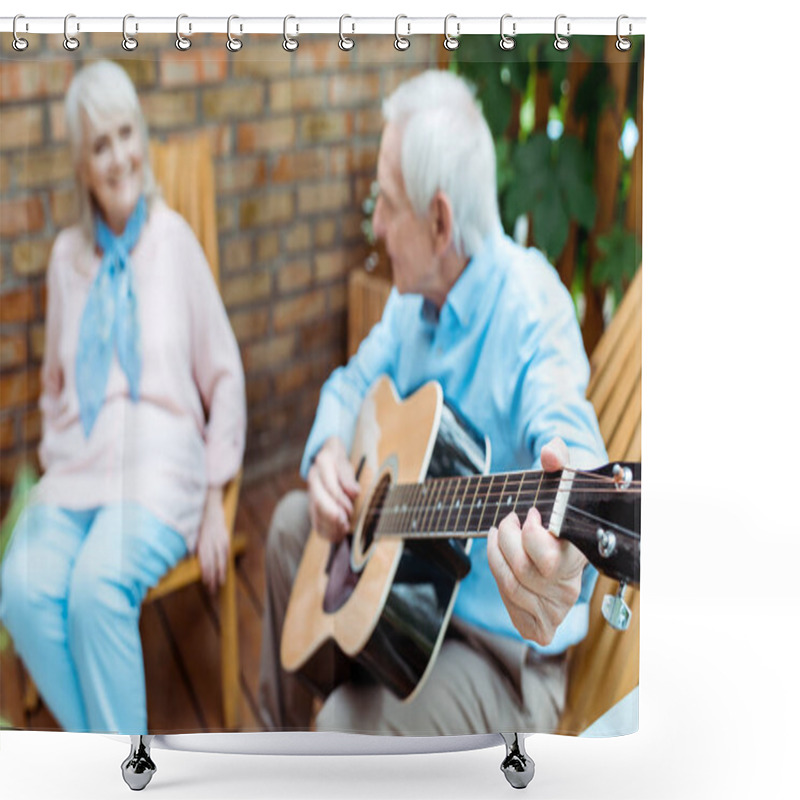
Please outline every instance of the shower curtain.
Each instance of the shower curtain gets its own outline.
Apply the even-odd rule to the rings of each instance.
[[[495,36],[463,36],[453,50],[440,37],[358,36],[250,37],[237,50],[223,34],[195,34],[178,48],[173,35],[141,35],[136,49],[122,49],[119,34],[91,34],[69,53],[56,36],[28,35],[29,47],[18,53],[4,36],[0,64],[0,514],[0,726],[36,730],[88,730],[126,734],[321,730],[420,736],[506,731],[620,736],[638,728],[638,601],[640,521],[643,40],[621,50],[615,37],[583,36],[555,48],[553,35],[520,35],[504,50]]]

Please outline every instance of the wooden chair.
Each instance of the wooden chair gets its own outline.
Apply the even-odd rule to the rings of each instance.
[[[183,216],[190,225],[201,244],[216,282],[219,286],[219,262],[215,202],[214,170],[210,143],[205,135],[151,143],[151,164],[166,203]],[[239,681],[240,665],[236,592],[235,559],[245,548],[246,538],[233,532],[242,475],[240,471],[224,488],[224,508],[226,525],[231,536],[231,544],[224,584],[219,588],[223,719],[226,729],[236,729],[239,725],[240,688]],[[150,603],[201,579],[200,563],[196,555],[191,555],[180,562],[148,593],[143,603]],[[26,690],[25,709],[31,711],[39,701],[36,687],[29,678]]]
[[[613,319],[590,357],[591,376],[586,395],[594,405],[610,461],[620,460],[641,461],[642,275],[640,268],[628,289]],[[568,691],[566,707],[559,724],[559,733],[579,734],[638,685],[639,671],[639,590],[626,588],[625,599],[632,612],[630,627],[623,632],[612,629],[601,615],[602,596],[616,593],[618,584],[600,575],[591,603],[589,630],[585,639],[570,650]]]
[[[642,278],[640,269],[631,284],[611,323],[590,357],[591,376],[586,395],[593,403],[610,460],[641,461],[641,442]],[[594,593],[590,609],[590,623],[587,637],[569,652],[569,678],[567,702],[558,730],[562,733],[579,734],[638,685],[639,661],[639,592],[629,587],[624,597],[632,612],[632,621],[627,632],[616,631],[607,624],[600,613],[604,594],[616,594],[617,584],[601,575]],[[380,318],[391,288],[388,282],[358,270],[351,273],[349,287],[348,354],[352,356],[363,338]]]

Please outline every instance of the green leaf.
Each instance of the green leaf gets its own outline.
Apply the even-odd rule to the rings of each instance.
[[[566,243],[569,229],[569,216],[564,206],[562,197],[555,183],[550,183],[542,195],[535,203],[533,209],[533,232],[536,245],[545,253],[549,260],[553,263],[558,259]]]
[[[569,214],[582,226],[588,230],[594,226],[597,203],[594,189],[593,160],[582,144],[575,136],[564,136],[559,142],[557,169],[557,177],[563,193]]]
[[[610,285],[618,298],[622,296],[625,282],[630,281],[634,276],[642,259],[642,249],[638,238],[631,232],[624,229],[618,221],[609,233],[598,237],[596,242],[600,258],[595,261],[592,267],[591,275],[592,283],[596,286]]]

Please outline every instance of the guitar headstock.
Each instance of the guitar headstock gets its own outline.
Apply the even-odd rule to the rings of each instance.
[[[641,464],[632,462],[616,462],[591,471],[575,471],[560,536],[575,545],[600,572],[625,584],[639,586],[641,493]]]

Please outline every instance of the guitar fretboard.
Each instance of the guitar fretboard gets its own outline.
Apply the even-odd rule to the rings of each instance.
[[[377,536],[402,536],[406,538],[477,537],[486,536],[491,527],[496,527],[508,513],[515,512],[523,520],[529,509],[534,505],[539,511],[546,526],[558,494],[562,472],[527,471],[475,476],[431,479],[419,484],[396,485],[385,494],[380,511],[380,518],[375,532]]]

